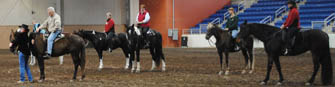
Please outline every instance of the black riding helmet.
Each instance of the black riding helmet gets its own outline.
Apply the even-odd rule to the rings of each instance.
[[[297,7],[296,4],[297,3],[293,0],[288,0],[287,4],[292,4],[293,6],[291,7]]]

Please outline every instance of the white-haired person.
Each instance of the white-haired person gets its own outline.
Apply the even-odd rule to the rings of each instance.
[[[52,50],[54,41],[59,34],[61,34],[62,30],[61,29],[61,18],[55,11],[54,7],[48,7],[48,9],[47,9],[49,17],[42,23],[40,27],[37,28],[37,32],[38,31],[43,28],[47,28],[47,29],[50,33],[50,34],[47,41],[47,51],[44,56],[42,57],[47,58],[51,57],[52,53]]]

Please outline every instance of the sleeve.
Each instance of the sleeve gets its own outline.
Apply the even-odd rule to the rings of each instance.
[[[150,18],[150,17],[149,13],[146,13],[145,18],[143,21],[143,23],[145,23],[149,22]]]
[[[47,26],[47,22],[48,24],[49,16],[40,26],[39,28],[46,28]]]
[[[139,21],[138,20],[139,12],[136,17],[136,21],[138,24]]]
[[[61,29],[61,20],[60,16],[57,16],[55,20],[55,29]]]

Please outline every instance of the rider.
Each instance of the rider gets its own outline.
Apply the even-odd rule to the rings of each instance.
[[[239,19],[237,15],[235,14],[234,9],[232,6],[231,9],[230,7],[228,11],[230,14],[230,16],[227,22],[226,23],[225,30],[229,30],[227,31],[231,32],[233,40],[232,41],[234,46],[234,50],[239,50],[239,46],[237,44],[234,39],[236,39],[238,32],[238,21]]]
[[[113,21],[111,12],[107,12],[109,13],[106,13],[107,20],[105,26],[105,30],[104,31],[107,35],[107,39],[105,40],[108,40],[112,38],[115,34],[115,29],[114,28],[115,26],[114,21]],[[108,47],[110,52],[111,50],[112,52],[112,48],[110,47]]]
[[[51,32],[48,38],[47,45],[47,53],[42,57],[46,58],[51,57],[52,49],[54,41],[59,34],[61,34],[62,30],[61,29],[61,18],[56,12],[55,14],[55,10],[54,7],[48,7],[48,14],[49,16],[37,30],[38,31],[42,28],[47,28],[49,32]]]
[[[295,33],[299,32],[300,26],[300,21],[299,12],[296,5],[295,1],[291,0],[287,3],[290,10],[288,16],[285,22],[280,28],[284,30],[285,30],[285,46],[286,49],[284,54],[286,55],[288,52],[292,50],[292,41],[293,39],[292,38],[297,34]]]
[[[142,29],[142,32],[141,30],[144,40],[145,43],[144,48],[150,47],[149,46],[149,41],[147,39],[147,32],[149,29],[149,23],[150,17],[149,12],[145,9],[145,5],[143,4],[141,4],[140,7],[140,11],[137,15],[136,21],[140,29]]]

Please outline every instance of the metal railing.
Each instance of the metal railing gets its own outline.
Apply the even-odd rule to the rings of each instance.
[[[267,17],[263,19],[258,23],[261,23],[266,24],[271,22],[272,20],[272,16],[267,16]]]
[[[275,17],[278,17],[282,14],[287,11],[287,7],[285,5],[281,7],[275,11]]]
[[[311,24],[311,28],[314,29],[321,29],[326,26],[330,25],[330,22],[335,20],[335,13],[333,13],[330,15],[322,21],[312,21]]]
[[[225,22],[227,19],[230,15],[228,11],[224,13],[224,17],[223,18]]]
[[[245,7],[245,1],[241,1],[238,5],[238,7],[237,11],[239,11]]]
[[[332,14],[328,16],[328,17],[324,19],[325,23],[325,25],[329,25],[331,21],[333,21],[335,18],[335,13],[332,13]]]

